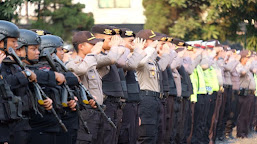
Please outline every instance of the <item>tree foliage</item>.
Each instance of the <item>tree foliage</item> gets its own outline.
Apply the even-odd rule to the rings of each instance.
[[[18,14],[16,13],[14,13],[18,6],[22,4],[21,3],[24,1],[20,0],[6,0],[4,1],[0,0],[0,19],[3,20],[11,21],[12,20],[17,20],[18,18]]]
[[[143,4],[145,8],[145,15],[147,19],[146,21],[145,28],[153,29],[158,32],[169,34],[172,36],[180,38],[185,40],[204,39],[202,40],[217,39],[224,41],[239,42],[244,43],[244,35],[238,35],[237,32],[243,31],[239,24],[246,22],[246,40],[248,49],[257,49],[257,0],[143,0]],[[159,3],[156,5],[152,4],[154,3]]]
[[[83,13],[82,10],[86,6],[83,4],[78,3],[73,5],[72,0],[37,0],[39,2],[37,2],[40,8],[35,11],[38,13],[38,20],[33,23],[32,26],[34,28],[45,29],[61,37],[65,40],[70,40],[72,35],[72,31],[75,30],[89,30],[94,25],[94,21],[93,16],[92,14]]]

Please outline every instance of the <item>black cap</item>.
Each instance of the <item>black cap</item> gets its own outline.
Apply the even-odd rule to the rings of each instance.
[[[121,29],[114,26],[109,26],[111,27],[114,32],[115,30],[115,33],[120,35],[121,33]]]
[[[172,43],[178,46],[185,46],[186,44],[184,43],[186,42],[180,39],[174,38],[173,38],[171,42]]]
[[[52,35],[52,33],[46,30],[38,29],[32,29],[30,30],[36,33],[40,36],[45,35]]]
[[[111,26],[105,25],[95,25],[96,26],[93,26],[91,31],[93,32],[91,33],[97,34],[95,33],[100,34],[111,35],[115,35],[116,33]]]
[[[159,36],[160,38],[159,42],[160,41],[162,41],[166,42],[167,40],[167,35],[161,33],[155,32],[158,38]]]
[[[143,38],[141,39],[148,40],[148,39],[151,40],[159,40],[157,41],[161,40],[162,37],[161,36],[157,36],[156,33],[151,30],[147,29],[145,30],[140,30],[136,35],[136,37]]]
[[[121,32],[120,36],[123,38],[130,37],[135,37],[135,33],[131,30],[127,28],[121,28]]]
[[[105,39],[101,39],[95,38],[95,37],[91,32],[87,31],[80,31],[78,32],[73,35],[72,42],[74,44],[79,44],[85,42],[95,45],[97,42],[103,42],[104,40]]]
[[[246,58],[252,57],[250,56],[252,55],[251,51],[247,50],[243,50],[240,52],[241,58],[247,57]]]

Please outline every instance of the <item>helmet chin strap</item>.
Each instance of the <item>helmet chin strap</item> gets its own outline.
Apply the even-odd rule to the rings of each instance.
[[[4,40],[4,48],[0,48],[0,50],[4,51],[6,54],[7,55],[8,55],[7,48],[7,38],[2,39]]]
[[[20,57],[21,60],[26,60],[31,64],[33,65],[34,64],[38,63],[38,59],[32,59],[32,60],[28,58],[28,47],[26,44],[25,47],[26,57]]]

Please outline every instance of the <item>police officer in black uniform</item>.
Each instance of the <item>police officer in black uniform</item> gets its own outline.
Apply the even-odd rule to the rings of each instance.
[[[34,71],[37,76],[37,81],[43,88],[47,94],[47,96],[51,97],[51,99],[49,98],[45,99],[44,102],[43,106],[44,106],[46,110],[48,110],[52,109],[52,99],[54,99],[53,93],[50,88],[57,86],[57,84],[62,84],[65,80],[63,76],[61,74],[49,71],[43,71],[38,68],[39,67],[33,66],[38,62],[39,56],[39,45],[34,45],[30,43],[28,43],[28,41],[33,40],[39,40],[39,38],[37,34],[31,31],[27,30],[21,30],[22,35],[20,39],[19,40],[19,46],[17,50],[16,51],[17,54],[23,62],[27,64],[27,68],[28,67]],[[33,111],[30,112],[30,116],[31,118],[29,121],[31,127],[29,143],[49,143],[53,144],[56,143],[56,133],[60,132],[60,127],[58,123],[58,121],[54,115],[54,114],[49,111],[44,111],[44,110],[40,112],[42,113],[36,113]],[[26,75],[30,75],[30,73],[26,71]],[[33,86],[29,89],[33,90]],[[56,108],[56,105],[53,106]]]
[[[3,82],[3,76],[7,83],[4,82],[5,86],[2,85],[2,89],[0,101],[1,101],[0,115],[1,119],[0,126],[0,142],[16,143],[20,141],[20,143],[26,143],[28,136],[27,130],[31,129],[28,123],[28,117],[27,113],[29,109],[28,96],[26,95],[26,91],[28,83],[27,77],[24,72],[25,71],[21,72],[20,68],[16,65],[14,63],[8,56],[6,59],[5,56],[9,47],[15,48],[19,45],[17,43],[17,39],[19,36],[19,31],[18,27],[14,24],[10,22],[0,20],[0,47],[1,59],[5,59],[1,65],[1,78]],[[33,79],[31,75],[33,82],[36,78],[34,72],[33,74]],[[13,93],[4,87],[10,87]],[[24,116],[26,112],[26,117]]]
[[[60,110],[61,118],[63,121],[69,132],[65,132],[62,130],[56,134],[56,143],[63,143],[72,144],[76,143],[77,132],[78,126],[78,116],[76,112],[75,111],[75,107],[76,105],[75,100],[69,100],[67,104],[69,106],[64,108],[60,107],[58,108],[62,110]],[[46,59],[46,58],[43,54],[46,50],[50,55],[54,53],[61,58],[61,57],[63,53],[62,51],[63,41],[60,37],[52,35],[44,35],[46,36],[41,36],[42,41],[40,47],[41,54],[40,55],[40,60],[37,66],[41,69],[45,71],[53,71],[53,70]],[[73,73],[69,72],[64,72],[60,66],[58,66],[55,62],[56,69],[57,67],[58,72],[60,72],[64,75],[66,82],[67,85],[71,87],[78,85],[78,79]],[[57,86],[53,89],[51,88],[55,93],[56,94],[60,96],[61,97],[55,97],[56,104],[57,102],[59,107],[60,106],[61,99],[63,96],[61,92],[65,90],[64,87]],[[53,90],[56,89],[57,91]]]

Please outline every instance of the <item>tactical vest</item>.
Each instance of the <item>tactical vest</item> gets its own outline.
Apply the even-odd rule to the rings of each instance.
[[[119,78],[120,76],[121,85],[123,92],[124,98],[127,99],[128,97],[128,92],[127,88],[125,75],[123,69],[124,68],[118,68]]]
[[[167,68],[163,71],[162,72],[162,80],[163,88],[163,92],[169,92],[169,82]]]
[[[102,79],[102,83],[103,93],[108,96],[119,97],[124,97],[122,86],[120,78],[118,71],[118,70],[115,64],[114,64],[110,66],[110,70],[108,74],[105,75]]]
[[[128,97],[127,101],[130,102],[139,102],[140,100],[139,96],[140,88],[137,80],[136,79],[135,71],[131,70],[127,71],[127,74],[125,78],[126,78],[126,82],[128,93]]]
[[[166,68],[168,77],[169,89],[169,95],[176,96],[177,96],[177,92],[175,83],[174,78],[172,74],[172,71],[170,67],[169,66]]]
[[[182,92],[181,96],[185,98],[189,98],[190,96],[193,92],[192,84],[190,78],[188,74],[185,70],[184,66],[182,65],[178,70],[179,73],[181,77],[181,80]]]
[[[22,118],[22,102],[21,97],[17,96],[14,95],[10,89],[10,85],[3,79],[2,75],[0,75],[0,121],[8,122],[9,121],[20,119]]]

